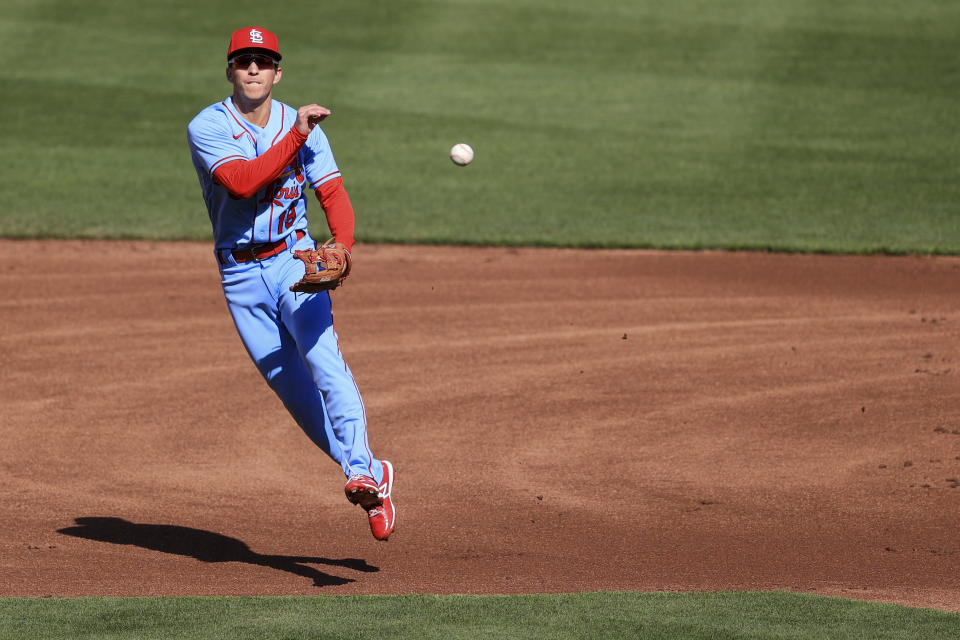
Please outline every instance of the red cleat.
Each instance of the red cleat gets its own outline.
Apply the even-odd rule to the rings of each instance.
[[[374,479],[369,476],[358,474],[351,476],[345,486],[345,495],[351,503],[359,505],[367,511],[372,534],[377,540],[386,541],[395,529],[396,517],[396,508],[391,497],[394,478],[394,469],[390,461],[382,461],[383,475],[383,480],[378,486]]]
[[[387,461],[382,461],[383,469],[383,481],[379,486],[377,495],[380,500],[380,504],[368,510],[369,522],[372,534],[377,540],[386,541],[395,529],[396,519],[396,509],[391,496],[394,479],[394,470],[392,464]]]

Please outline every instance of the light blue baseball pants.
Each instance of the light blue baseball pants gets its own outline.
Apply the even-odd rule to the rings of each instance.
[[[350,370],[342,356],[334,327],[330,296],[325,292],[313,294],[295,293],[288,289],[304,275],[304,262],[293,257],[293,249],[314,249],[315,242],[307,234],[295,246],[265,260],[237,263],[227,250],[218,251],[223,289],[229,310],[241,339],[254,363],[294,419],[310,439],[340,465],[347,476],[357,473],[373,477],[379,485],[382,480],[382,465],[372,456],[368,442],[365,410],[360,393]]]

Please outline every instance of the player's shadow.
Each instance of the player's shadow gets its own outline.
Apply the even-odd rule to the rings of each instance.
[[[318,564],[341,567],[362,572],[376,572],[380,569],[361,559],[333,559],[318,557],[267,555],[254,552],[241,540],[209,531],[173,525],[139,524],[115,517],[81,517],[75,519],[76,526],[59,529],[58,533],[81,538],[116,544],[131,545],[166,553],[191,557],[203,562],[241,562],[253,565],[268,567],[311,579],[316,587],[348,584],[355,580],[327,574],[307,565]]]

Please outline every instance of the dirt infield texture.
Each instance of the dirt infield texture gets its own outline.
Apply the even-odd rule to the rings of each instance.
[[[226,310],[211,249],[205,244],[1,241],[0,428],[0,596],[477,593],[574,592],[585,590],[784,589],[960,611],[960,258],[842,257],[757,254],[357,246],[354,276],[333,296],[340,343],[365,398],[374,452],[397,467],[398,530],[387,544],[372,540],[362,511],[343,499],[343,474],[298,429],[249,361]]]

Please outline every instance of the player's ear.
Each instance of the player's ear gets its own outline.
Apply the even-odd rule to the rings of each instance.
[[[232,68],[229,64],[226,68],[226,78],[232,85],[233,81],[233,70]]]
[[[275,76],[273,81],[273,85],[275,85],[279,82],[282,75],[282,68],[278,66],[276,70]]]

